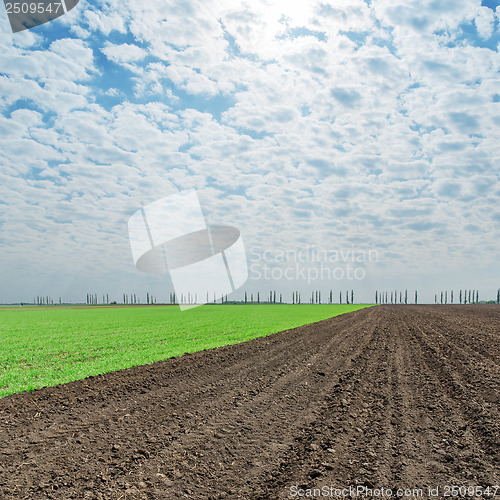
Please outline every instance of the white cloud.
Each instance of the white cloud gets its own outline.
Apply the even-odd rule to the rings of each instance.
[[[484,39],[489,39],[492,35],[494,30],[495,16],[494,12],[490,8],[484,7],[480,7],[479,14],[475,17],[474,22],[476,26],[478,32],[480,36]]]
[[[102,51],[111,61],[119,63],[133,62],[143,60],[147,55],[147,51],[141,48],[134,44],[127,44],[127,43],[118,45],[114,44],[108,42]]]
[[[90,31],[99,31],[108,36],[113,30],[121,33],[126,33],[125,20],[119,11],[113,11],[106,13],[100,12],[98,13],[91,10],[85,9],[81,6],[79,11],[83,12],[83,16]]]
[[[75,272],[82,269],[75,254],[106,266],[102,245],[113,258],[114,266],[127,274],[126,217],[139,206],[176,190],[197,187],[211,219],[239,226],[251,244],[300,246],[309,243],[340,247],[355,245],[386,250],[401,258],[390,262],[391,273],[422,275],[446,268],[449,248],[454,248],[453,266],[495,262],[491,249],[499,237],[499,227],[480,214],[493,213],[500,196],[496,160],[500,154],[498,110],[498,52],[461,39],[460,25],[474,22],[483,39],[491,35],[493,11],[479,7],[479,1],[403,2],[349,0],[340,6],[329,2],[296,3],[169,1],[156,3],[113,0],[74,9],[81,25],[70,28],[75,38],[62,37],[47,44],[42,35],[28,34],[14,43],[11,37],[0,35],[4,69],[0,79],[0,145],[3,180],[0,197],[10,207],[0,234],[14,250],[2,257],[7,268],[43,248],[50,254],[48,268],[70,251]],[[126,71],[109,83],[110,68],[97,57],[99,51]],[[471,257],[472,242],[456,230],[473,231],[482,245]],[[8,236],[17,223],[26,237]],[[383,279],[387,268],[375,267],[371,270]],[[25,213],[36,211],[31,223]]]

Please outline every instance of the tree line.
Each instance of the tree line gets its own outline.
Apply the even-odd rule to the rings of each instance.
[[[460,289],[457,294],[452,290],[445,290],[434,294],[434,304],[479,304],[479,291],[475,289]],[[218,300],[214,292],[213,301],[207,292],[206,303],[222,303],[236,302],[251,303],[267,303],[280,304],[284,303],[284,294],[273,289],[268,294],[265,300],[261,301],[260,292],[252,293],[244,292],[244,299],[240,301],[229,301],[227,294]],[[409,304],[409,291],[405,290],[375,291],[375,304]],[[304,302],[300,291],[292,291],[290,304],[300,304],[305,303],[314,304],[334,304],[336,296],[334,291],[330,290],[324,302],[321,290],[314,290]],[[198,304],[198,298],[196,294],[183,294],[179,296],[174,292],[169,295],[169,304]],[[110,303],[109,294],[102,294],[102,297],[95,293],[86,293],[86,305],[109,304],[117,304],[116,300]],[[33,299],[33,305],[47,305],[62,304],[61,296],[56,300],[49,296],[38,296]],[[338,291],[338,304],[354,304],[354,290]],[[141,304],[141,298],[134,293],[129,294],[123,293],[122,304],[127,305]],[[144,304],[150,305],[157,304],[157,297],[147,291]],[[413,296],[413,303],[418,304],[418,293],[415,289]],[[500,287],[497,291],[496,303],[500,305]],[[459,302],[454,302],[457,297]]]
[[[53,298],[49,296],[36,296],[38,297],[34,298],[33,303],[35,305],[53,305],[58,301],[54,302]],[[62,305],[62,300],[59,296],[58,303]]]
[[[405,288],[404,292],[401,290],[381,291],[383,292],[377,291],[375,293],[375,304],[408,304],[408,290]],[[416,304],[418,303],[418,293],[415,289],[413,303]],[[399,296],[399,302],[398,299],[398,294]]]
[[[475,304],[479,303],[479,290],[465,290],[459,289],[459,304]],[[454,292],[455,291],[451,290],[449,296],[447,290],[439,292],[439,298],[437,292],[434,298],[435,304],[448,304],[448,296],[450,301],[449,303],[454,304]],[[500,288],[497,292],[497,303],[500,303]]]

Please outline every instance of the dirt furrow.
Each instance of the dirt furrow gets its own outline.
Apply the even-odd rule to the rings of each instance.
[[[500,307],[491,306],[378,306],[241,344],[202,352],[31,393],[11,396],[0,400],[0,498],[110,499],[286,499],[297,489],[360,486],[367,488],[425,488],[448,484],[485,486],[499,482]]]

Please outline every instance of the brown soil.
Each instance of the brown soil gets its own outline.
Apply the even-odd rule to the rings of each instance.
[[[216,349],[50,388],[0,399],[0,498],[115,499],[290,499],[300,486],[307,495],[307,488],[362,486],[375,489],[422,488],[427,499],[429,487],[440,487],[439,498],[444,497],[446,485],[487,487],[500,484],[500,306],[377,306],[241,344]]]

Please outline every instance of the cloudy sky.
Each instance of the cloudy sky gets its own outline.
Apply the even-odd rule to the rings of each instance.
[[[169,277],[143,274],[135,269],[128,236],[128,220],[140,207],[180,191],[196,188],[207,222],[239,228],[247,251],[250,279],[242,290],[283,292],[289,301],[292,289],[304,292],[354,289],[357,300],[373,300],[375,290],[418,289],[422,301],[433,301],[435,291],[475,287],[483,298],[493,298],[500,285],[500,198],[499,165],[500,147],[499,0],[374,0],[312,1],[112,0],[88,2],[83,0],[66,16],[28,31],[12,34],[3,3],[0,9],[0,302],[32,301],[36,295],[49,295],[69,301],[84,301],[87,291],[119,300],[124,292],[145,296],[147,290],[164,300],[172,290]],[[324,279],[313,279],[322,267]],[[349,279],[349,268],[359,273]]]

